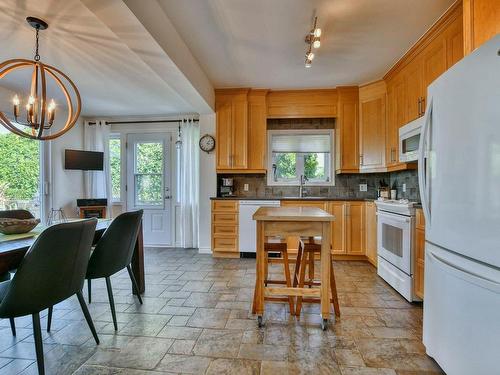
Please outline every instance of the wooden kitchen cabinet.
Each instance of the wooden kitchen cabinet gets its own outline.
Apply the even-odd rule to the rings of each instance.
[[[464,46],[465,54],[468,54],[485,42],[500,32],[500,2],[497,0],[463,0],[463,14]]]
[[[424,74],[423,63],[422,64],[423,59],[418,57],[409,63],[404,69],[403,74],[405,82],[404,84],[405,94],[404,96],[406,105],[404,109],[407,112],[400,118],[406,123],[414,120],[422,116],[424,112],[423,105],[422,105],[424,94],[424,89],[423,78]]]
[[[422,209],[417,209],[416,212],[415,239],[414,248],[415,246],[414,269],[414,293],[420,298],[424,299],[424,279],[425,257],[425,221]]]
[[[365,202],[361,201],[333,201],[329,202],[328,211],[335,216],[335,220],[332,224],[332,254],[337,255],[365,256]]]
[[[267,112],[266,97],[268,90],[251,90],[248,95],[248,170],[263,173],[265,173],[266,169],[267,139]]]
[[[386,150],[385,152],[386,133],[386,83],[382,80],[359,88],[359,150],[360,154],[359,167],[360,172],[381,172],[385,171]]]
[[[392,168],[397,167],[399,163],[399,127],[406,123],[406,91],[405,82],[403,74],[400,73],[387,83],[387,109],[386,142],[386,165],[389,170]]]
[[[212,212],[211,219],[211,236],[213,256],[215,257],[234,258],[239,258],[239,220],[238,216],[239,210],[239,202],[236,200],[212,200],[211,205]]]
[[[216,149],[217,171],[226,171],[247,169],[247,150],[248,128],[248,89],[229,89],[227,90],[216,90],[216,115],[217,119],[216,140]]]
[[[359,173],[359,147],[358,124],[359,112],[358,108],[359,104],[359,87],[337,87],[338,97],[338,116],[336,120],[336,130],[335,134],[336,142],[336,173]]]
[[[365,207],[365,240],[366,256],[369,262],[376,267],[377,265],[377,218],[376,214],[377,210],[376,206],[374,202],[366,202]]]

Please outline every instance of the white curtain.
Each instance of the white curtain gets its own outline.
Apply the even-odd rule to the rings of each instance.
[[[180,232],[181,246],[185,248],[194,248],[198,247],[198,229],[199,207],[199,150],[198,145],[200,132],[198,124],[191,119],[183,121],[181,129],[181,159],[180,182],[180,190],[179,194],[181,205],[181,219]]]
[[[91,125],[89,121],[85,121],[84,126],[84,149],[88,151],[98,151],[104,153],[103,171],[85,171],[84,175],[85,193],[87,198],[106,198],[108,201],[108,216],[111,216],[111,209],[112,198],[111,181],[109,159],[109,149],[110,127],[105,121],[99,120],[93,121]]]

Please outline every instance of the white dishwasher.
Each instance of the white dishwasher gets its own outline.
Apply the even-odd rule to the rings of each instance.
[[[280,201],[270,200],[239,200],[239,247],[240,253],[256,253],[256,223],[252,218],[253,215],[258,208],[263,207],[280,207]]]

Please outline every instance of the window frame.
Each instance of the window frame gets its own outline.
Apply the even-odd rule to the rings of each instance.
[[[335,154],[335,134],[334,129],[290,129],[286,130],[267,130],[267,186],[300,186],[300,178],[288,182],[284,181],[274,181],[273,174],[273,160],[272,156],[273,152],[272,147],[272,139],[273,135],[330,135],[330,147],[329,172],[330,181],[320,181],[314,180],[305,182],[304,186],[335,186],[335,174],[334,168],[335,164],[334,160]],[[297,168],[297,175],[300,176],[303,172],[303,163],[301,168]]]

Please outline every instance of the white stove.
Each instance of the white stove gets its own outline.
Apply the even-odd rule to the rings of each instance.
[[[375,203],[377,207],[377,230],[378,274],[404,297],[410,302],[420,300],[415,295],[413,291],[413,268],[414,246],[415,216],[415,208],[416,202],[411,202],[407,200],[377,200]]]

